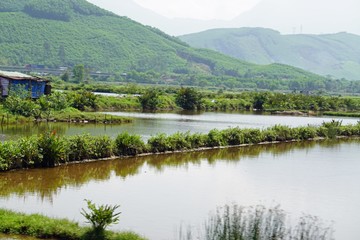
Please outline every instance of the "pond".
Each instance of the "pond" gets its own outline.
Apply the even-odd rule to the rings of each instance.
[[[285,116],[237,113],[239,112],[229,113],[214,112],[196,113],[192,112],[188,113],[141,113],[121,112],[103,113],[105,114],[132,117],[135,119],[132,123],[119,125],[85,124],[52,123],[7,125],[0,126],[0,140],[6,140],[20,138],[18,137],[42,133],[46,131],[56,130],[57,133],[65,135],[72,135],[86,133],[93,135],[107,135],[114,137],[120,133],[126,131],[133,134],[139,134],[145,140],[158,133],[163,133],[172,134],[178,132],[187,132],[185,131],[206,133],[215,128],[220,129],[225,129],[229,127],[252,128],[265,128],[278,124],[292,126],[320,125],[323,121],[339,120],[343,121],[343,124],[356,124],[359,118],[331,117],[307,117]]]
[[[67,218],[84,224],[85,220],[79,211],[86,206],[84,199],[89,199],[98,204],[121,204],[121,222],[111,228],[115,230],[131,230],[144,235],[153,240],[175,239],[181,225],[201,226],[208,216],[209,212],[227,203],[236,203],[243,206],[251,206],[259,204],[270,207],[280,204],[285,211],[295,218],[304,213],[318,216],[326,222],[334,221],[335,239],[360,239],[360,231],[358,224],[360,193],[358,184],[360,180],[360,163],[359,159],[360,139],[276,144],[195,152],[142,157],[64,166],[52,169],[30,170],[0,173],[0,206],[18,211],[30,213],[38,212],[52,217]]]

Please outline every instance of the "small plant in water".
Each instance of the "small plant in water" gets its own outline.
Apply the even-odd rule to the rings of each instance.
[[[226,206],[217,209],[216,213],[210,215],[208,219],[197,234],[193,232],[191,228],[185,230],[181,228],[179,234],[179,240],[265,240],[333,240],[332,236],[333,230],[331,226],[324,226],[321,220],[316,217],[307,215],[300,218],[297,223],[289,225],[288,219],[286,213],[278,207],[268,209],[263,206],[258,206],[245,208],[235,204]]]
[[[106,227],[112,224],[115,224],[119,222],[119,216],[122,212],[117,212],[117,209],[121,206],[117,205],[113,206],[109,205],[101,205],[97,206],[90,200],[86,200],[85,198],[89,212],[88,212],[83,209],[82,208],[81,214],[87,219],[89,223],[91,223],[94,229],[100,231],[104,231]]]

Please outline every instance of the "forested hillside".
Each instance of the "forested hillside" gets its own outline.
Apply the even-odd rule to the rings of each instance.
[[[346,33],[315,35],[304,34],[288,35],[282,35],[278,32],[273,30],[260,28],[240,28],[238,29],[217,29],[205,31],[200,33],[186,35],[179,37],[184,41],[195,47],[212,49],[236,58],[254,63],[260,64],[281,63],[290,65],[323,75],[331,75],[337,78],[346,78],[352,80],[360,80],[360,36]]]
[[[301,89],[314,90],[325,89],[325,78],[296,68],[281,64],[259,65],[249,63],[226,56],[211,50],[190,48],[187,44],[156,29],[142,25],[125,17],[121,17],[93,5],[83,0],[0,0],[0,65],[8,65],[23,66],[27,64],[35,64],[55,68],[63,66],[70,67],[79,64],[84,64],[86,68],[95,71],[115,73],[128,73],[127,81],[150,83],[163,83],[225,87],[283,89]]]

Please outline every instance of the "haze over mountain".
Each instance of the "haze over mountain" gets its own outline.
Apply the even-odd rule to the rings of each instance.
[[[331,75],[337,78],[346,78],[352,80],[360,80],[360,36],[347,33],[328,34],[318,35],[302,34],[282,35],[278,32],[270,29],[258,28],[239,28],[235,29],[215,29],[193,34],[185,35],[179,38],[194,47],[211,49],[228,55],[240,59],[254,63],[261,64],[280,63],[292,65],[303,69],[323,75]]]
[[[141,6],[133,0],[106,1],[104,0],[87,0],[90,2],[123,16],[127,16],[143,24],[156,27],[171,35],[180,35],[202,31],[207,29],[220,28],[261,27],[271,28],[279,31],[284,34],[303,33],[313,33],[311,34],[346,32],[352,33],[360,35],[360,14],[357,13],[360,8],[360,1],[356,0],[331,1],[325,0],[262,0],[254,7],[245,13],[240,8],[238,16],[231,20],[204,20],[184,18],[173,18],[165,17]]]

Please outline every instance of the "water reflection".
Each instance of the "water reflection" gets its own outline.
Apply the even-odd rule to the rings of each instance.
[[[2,173],[0,173],[0,196],[7,197],[11,195],[15,195],[20,197],[35,194],[42,200],[50,200],[63,188],[71,187],[76,188],[90,181],[107,181],[113,174],[125,180],[126,179],[139,174],[139,169],[145,165],[145,164],[159,172],[162,172],[170,168],[186,168],[190,165],[200,164],[203,160],[212,165],[219,161],[232,162],[237,162],[244,158],[256,158],[266,153],[274,156],[278,156],[290,153],[300,149],[305,149],[309,150],[317,146],[334,149],[344,143],[360,142],[357,138],[342,140],[327,140],[315,142],[299,142],[252,146],[246,147],[222,149],[216,149],[205,151],[159,155],[153,155],[141,157],[128,158],[106,161],[93,162],[63,166],[50,169],[40,169],[24,170]]]

